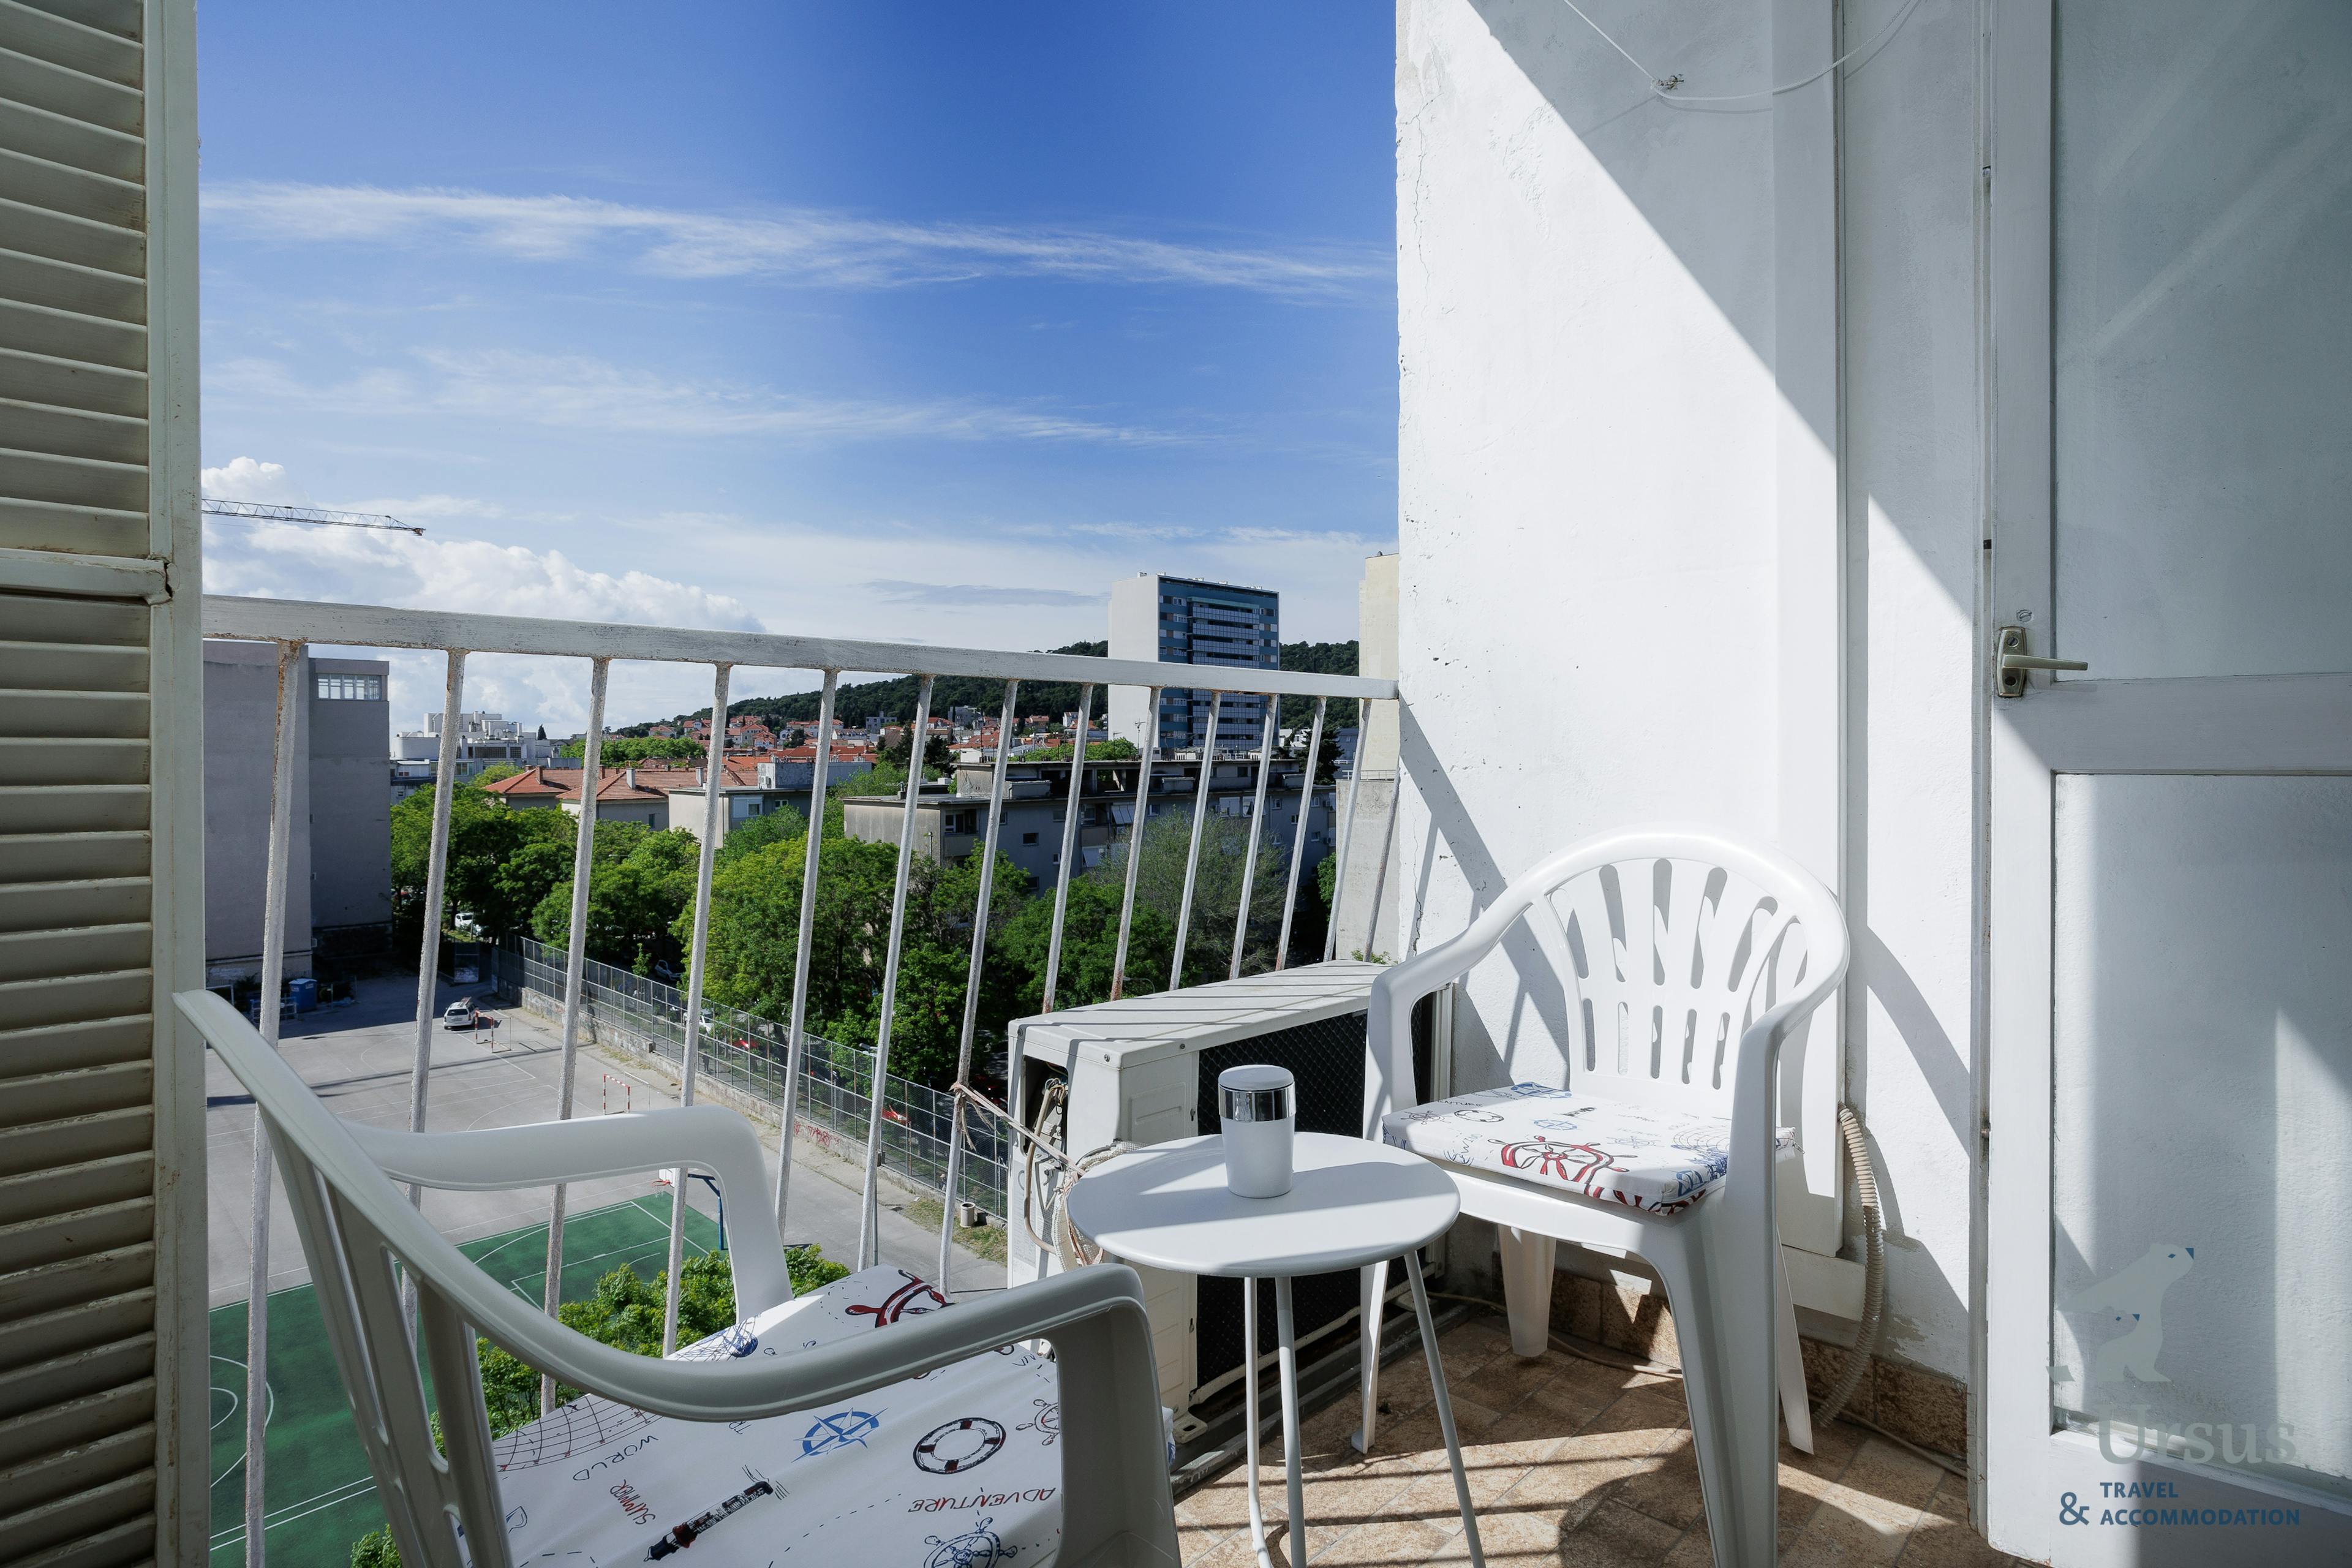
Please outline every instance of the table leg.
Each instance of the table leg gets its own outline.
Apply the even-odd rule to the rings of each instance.
[[[1246,1441],[1244,1455],[1246,1467],[1248,1511],[1253,1544],[1261,1568],[1272,1568],[1260,1499],[1258,1466],[1258,1440],[1260,1426],[1258,1402],[1256,1299],[1255,1279],[1242,1279]]]
[[[1295,1566],[1307,1563],[1306,1521],[1303,1507],[1302,1449],[1297,1387],[1292,1280],[1286,1276],[1276,1279],[1279,1373],[1282,1397],[1288,1511],[1288,1530],[1286,1542],[1286,1555]]]
[[[1417,1252],[1407,1255],[1405,1270],[1411,1284],[1438,1417],[1450,1460],[1472,1568],[1486,1568],[1473,1506],[1419,1257]]]

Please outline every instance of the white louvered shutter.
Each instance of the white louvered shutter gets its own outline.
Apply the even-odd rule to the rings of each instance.
[[[154,1561],[194,1565],[205,1547],[202,1058],[167,1012],[170,990],[201,983],[201,773],[195,455],[193,8],[185,0],[0,0],[0,1563],[89,1567]]]

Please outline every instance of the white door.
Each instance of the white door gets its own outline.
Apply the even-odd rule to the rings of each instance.
[[[1986,626],[1990,774],[1986,1338],[1983,1414],[1987,1522],[1997,1546],[2058,1563],[2352,1563],[2352,7],[2340,0],[2005,0],[1994,12],[1992,223],[1992,560]],[[2034,672],[2007,696],[1991,667],[2000,643],[2089,666],[2079,673]]]

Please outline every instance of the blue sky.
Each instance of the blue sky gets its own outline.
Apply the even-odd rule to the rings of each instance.
[[[429,530],[425,539],[215,523],[207,532],[213,590],[1027,648],[1102,635],[1108,582],[1146,567],[1255,582],[1282,592],[1286,637],[1351,637],[1359,561],[1395,539],[1392,17],[1368,0],[1186,5],[207,5],[201,22],[205,465],[215,493],[394,512]],[[488,660],[472,703],[569,728],[585,714],[578,668]],[[703,676],[617,674],[612,714],[621,723],[708,700]],[[437,660],[399,660],[394,710],[404,728],[438,697]],[[786,672],[745,673],[754,692],[812,684]]]

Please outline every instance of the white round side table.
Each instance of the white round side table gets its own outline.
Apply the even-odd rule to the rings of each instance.
[[[1108,1162],[1071,1184],[1066,1201],[1071,1225],[1109,1254],[1130,1262],[1198,1275],[1235,1278],[1243,1282],[1249,1515],[1259,1563],[1271,1568],[1257,1478],[1256,1279],[1275,1281],[1289,1521],[1286,1554],[1294,1564],[1307,1562],[1292,1286],[1295,1277],[1360,1268],[1413,1253],[1453,1226],[1460,1202],[1452,1178],[1415,1154],[1358,1138],[1301,1131],[1296,1138],[1292,1191],[1271,1200],[1239,1198],[1227,1190],[1221,1136],[1213,1134],[1154,1146]],[[1418,1267],[1406,1268],[1473,1567],[1485,1566],[1424,1283]]]

